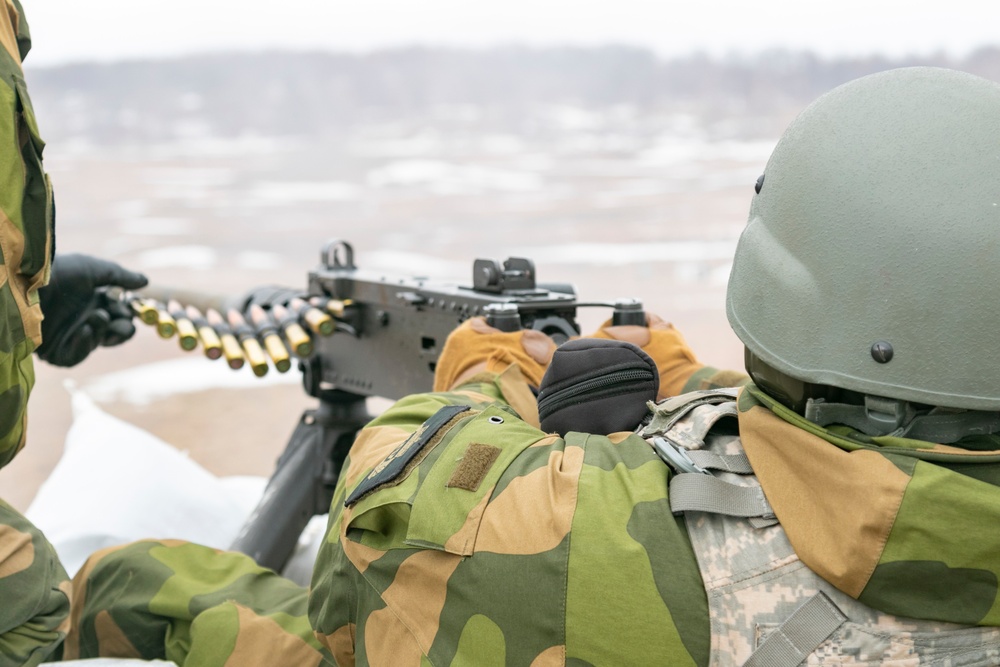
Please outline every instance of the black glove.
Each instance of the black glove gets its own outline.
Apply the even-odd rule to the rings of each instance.
[[[130,306],[107,294],[107,287],[120,287],[127,290],[138,289],[147,285],[148,281],[144,275],[129,271],[112,262],[80,254],[57,255],[54,259],[49,284],[39,290],[40,304],[44,318],[42,324],[42,344],[36,351],[40,358],[55,366],[73,366],[84,360],[96,347],[118,345],[131,338],[135,331]]]

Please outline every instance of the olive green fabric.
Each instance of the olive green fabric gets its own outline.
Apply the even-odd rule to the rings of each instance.
[[[993,411],[1000,410],[1000,356],[992,353],[1000,325],[1000,310],[992,306],[996,291],[996,248],[1000,243],[1000,131],[1000,84],[962,72],[925,66],[880,72],[845,84],[815,100],[787,129],[771,155],[735,254],[727,292],[727,315],[736,334],[758,358],[784,374],[803,381],[931,405]],[[876,342],[893,352],[891,359],[871,351]]]
[[[0,466],[7,464],[25,444],[26,418],[25,408],[34,380],[32,353],[41,342],[41,318],[37,290],[48,281],[52,248],[53,211],[51,193],[41,162],[43,146],[21,71],[20,58],[30,42],[26,21],[8,8],[0,20],[0,106],[9,110],[5,116],[10,122],[0,123],[0,146],[8,146],[7,159],[0,161],[0,301],[0,399],[4,416],[0,429]]]
[[[306,590],[255,563],[246,556],[177,541],[144,541],[99,552],[90,558],[73,581],[74,604],[71,631],[65,643],[64,658],[113,657],[170,660],[190,667],[232,665],[311,665],[330,664],[313,635],[306,616]]]
[[[846,428],[824,429],[788,410],[751,384],[741,394],[738,404],[741,441],[767,496],[800,559],[829,582],[866,605],[902,617],[1000,627],[1000,532],[994,529],[1000,522],[1000,446],[993,450],[965,449],[962,442],[946,445],[895,438],[871,438]],[[972,438],[980,446],[981,437]]]
[[[684,384],[681,395],[695,391],[729,388],[743,386],[751,380],[745,372],[730,370],[722,370],[708,366],[703,366],[693,373]]]
[[[53,548],[37,528],[9,505],[0,500],[0,667],[31,666],[49,660],[67,632],[70,607],[68,578]]]
[[[499,378],[446,394],[431,394],[405,398],[364,430],[353,448],[333,504],[327,537],[317,560],[310,599],[310,617],[318,635],[340,664],[449,665],[474,664],[616,664],[626,655],[632,664],[704,665],[708,658],[707,604],[701,578],[681,522],[670,514],[667,469],[645,441],[633,435],[596,436],[570,432],[564,440],[525,424],[505,407]],[[454,425],[401,481],[379,489],[346,508],[342,505],[350,490],[444,405],[469,405],[473,411]],[[447,481],[461,465],[463,453],[476,443],[487,443],[502,450],[476,490],[448,487]]]
[[[41,342],[41,318],[37,290],[47,281],[53,244],[51,190],[41,162],[43,147],[20,65],[30,46],[29,31],[18,0],[5,0],[5,11],[0,12],[0,106],[4,111],[0,116],[0,169],[0,467],[8,464],[26,443],[27,403],[34,381],[32,353]],[[68,578],[50,544],[34,525],[0,500],[0,667],[37,664],[52,657],[66,633],[70,605]]]

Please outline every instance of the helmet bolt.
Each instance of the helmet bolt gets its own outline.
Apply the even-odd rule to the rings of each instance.
[[[759,194],[762,188],[764,181],[765,175],[761,174],[756,181],[755,186],[755,193]]]
[[[879,363],[888,363],[893,357],[894,351],[891,344],[886,341],[876,341],[871,348],[871,355],[874,360]]]

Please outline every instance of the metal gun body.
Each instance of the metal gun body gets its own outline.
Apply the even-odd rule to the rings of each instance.
[[[338,260],[327,262],[309,275],[309,293],[351,303],[343,319],[349,332],[317,339],[315,352],[305,366],[304,383],[309,394],[319,397],[327,391],[338,390],[366,396],[377,396],[394,399],[431,389],[435,367],[448,335],[465,319],[487,314],[490,304],[506,303],[516,305],[524,328],[538,329],[552,336],[558,343],[578,334],[575,295],[536,287],[523,282],[516,288],[488,291],[474,284],[469,286],[420,278],[401,278],[354,267],[349,245],[341,244],[348,252]]]

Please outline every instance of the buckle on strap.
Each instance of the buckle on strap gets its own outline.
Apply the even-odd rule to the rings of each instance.
[[[691,459],[686,450],[671,443],[661,436],[653,437],[651,443],[660,458],[678,473],[698,473],[708,475],[712,475],[709,471],[703,467],[699,466]]]

